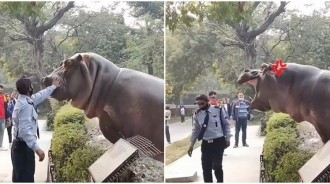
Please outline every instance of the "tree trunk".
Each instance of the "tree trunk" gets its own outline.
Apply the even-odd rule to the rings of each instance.
[[[46,76],[46,73],[44,67],[42,63],[44,51],[44,43],[43,36],[38,36],[38,37],[34,39],[33,46],[33,61],[35,65],[38,78],[41,79],[41,78]]]
[[[148,74],[153,75],[153,69],[152,62],[148,63],[147,64],[148,70]]]
[[[246,58],[245,64],[245,68],[255,68],[256,66],[256,60],[257,56],[256,45],[255,39],[253,39],[253,41],[249,43],[246,43],[244,47],[244,50]]]

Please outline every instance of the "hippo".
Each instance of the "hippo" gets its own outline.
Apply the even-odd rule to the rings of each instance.
[[[320,136],[324,144],[330,139],[330,72],[313,66],[293,63],[286,63],[286,69],[281,76],[277,76],[272,71],[272,65],[270,64],[263,63],[260,69],[247,69],[239,76],[238,83],[250,85],[254,88],[256,93],[252,102],[251,103],[251,109],[262,111],[267,111],[272,109],[275,112],[280,112],[289,114],[292,118],[294,120],[298,122],[307,121],[313,125]]]
[[[152,142],[161,153],[154,156],[154,159],[164,163],[164,80],[138,71],[119,67],[103,57],[94,53],[76,53],[71,57],[66,59],[61,62],[59,67],[41,81],[44,86],[50,86],[53,78],[60,78],[62,85],[54,91],[51,97],[61,101],[66,100],[71,101],[71,105],[77,108],[84,110],[85,115],[89,118],[97,117],[99,120],[99,126],[102,133],[110,142],[114,143],[121,138],[125,139],[137,135],[143,136]]]

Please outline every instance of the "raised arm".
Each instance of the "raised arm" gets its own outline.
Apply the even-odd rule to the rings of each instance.
[[[50,86],[32,95],[31,98],[33,101],[35,106],[39,105],[42,102],[48,98],[53,92],[56,88],[55,84],[54,86],[53,84],[52,86]]]

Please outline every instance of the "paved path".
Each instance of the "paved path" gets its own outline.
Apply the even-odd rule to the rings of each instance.
[[[252,125],[247,127],[247,142],[251,147],[243,147],[239,143],[239,147],[234,149],[232,145],[224,151],[228,155],[224,157],[223,163],[224,177],[224,182],[240,182],[259,183],[259,171],[260,163],[259,158],[263,148],[264,137],[257,137],[258,125]],[[167,166],[165,170],[165,176],[183,175],[186,173],[193,173],[193,171],[197,171],[197,180],[194,182],[203,182],[202,170],[201,163],[201,152],[200,147],[193,151],[192,158],[186,155],[173,163]],[[231,138],[231,144],[235,143],[234,142],[234,137]],[[234,134],[234,128],[231,128],[232,134]],[[214,179],[214,183],[216,180],[213,175]]]
[[[169,125],[169,129],[171,141],[173,143],[177,141],[181,140],[191,135],[192,127],[191,116],[188,120],[187,118],[185,122],[182,126],[181,122],[178,122],[172,123]],[[169,145],[166,140],[166,137],[164,137],[166,148]]]
[[[52,132],[46,131],[46,121],[44,120],[39,120],[38,122],[40,129],[40,139],[38,139],[38,143],[41,148],[45,151],[46,156],[43,162],[39,162],[38,157],[39,156],[35,155],[36,159],[36,167],[35,178],[35,182],[46,182],[47,176],[48,154],[48,150],[50,147],[50,143],[52,136]],[[11,161],[10,150],[6,151],[0,151],[0,182],[4,182],[9,183],[7,182],[12,182],[11,176],[12,178],[12,165]],[[8,137],[7,130],[5,130],[4,140],[3,144],[7,149],[9,145],[8,141]]]

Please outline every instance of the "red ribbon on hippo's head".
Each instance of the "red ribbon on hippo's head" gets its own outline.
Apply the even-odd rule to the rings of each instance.
[[[272,72],[274,72],[276,76],[281,76],[286,69],[286,65],[287,64],[283,63],[282,59],[277,59],[275,64],[272,64]]]

